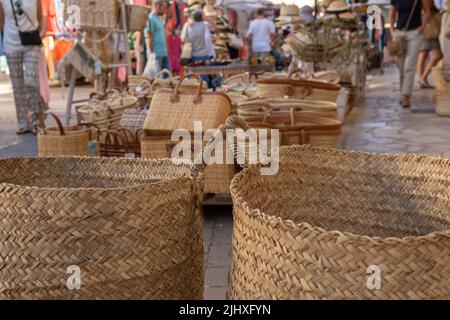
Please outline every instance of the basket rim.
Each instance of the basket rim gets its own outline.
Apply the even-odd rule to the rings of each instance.
[[[115,191],[119,190],[128,191],[140,189],[144,187],[154,186],[167,184],[171,184],[183,181],[190,181],[194,182],[194,179],[190,176],[185,177],[181,176],[168,179],[161,179],[158,181],[133,185],[126,185],[115,187],[65,187],[61,188],[53,187],[40,187],[21,184],[16,184],[0,181],[0,187],[6,187],[15,189],[39,191],[59,192],[98,191]],[[0,159],[0,165],[2,162],[29,159],[38,161],[52,159],[93,160],[91,161],[98,160],[108,162],[112,162],[116,161],[121,162],[145,162],[159,164],[170,162],[176,167],[179,166],[186,166],[186,168],[192,168],[193,165],[183,164],[174,164],[170,158],[160,159],[127,158],[111,157],[103,157],[95,156],[97,157],[83,156],[62,156],[58,157],[12,157]]]
[[[365,242],[369,242],[376,245],[395,244],[405,244],[423,242],[438,242],[443,238],[450,238],[450,228],[442,231],[434,231],[425,235],[400,237],[386,237],[362,235],[345,231],[340,231],[333,229],[328,230],[324,228],[315,226],[307,222],[295,222],[290,219],[284,219],[279,216],[266,213],[258,208],[252,208],[244,198],[244,197],[238,189],[238,185],[241,181],[248,173],[251,168],[259,167],[261,165],[251,165],[235,175],[231,183],[230,188],[234,206],[243,209],[244,214],[251,216],[260,218],[268,223],[279,225],[288,230],[296,230],[303,229],[308,231],[335,237],[338,244],[344,241]],[[450,168],[450,160],[442,157],[429,155],[400,153],[394,154],[355,151],[317,147],[307,145],[280,146],[280,150],[301,150],[324,151],[348,155],[363,154],[369,156],[378,156],[386,158],[394,158],[405,157],[415,159],[426,157],[427,158],[442,161],[447,161]]]

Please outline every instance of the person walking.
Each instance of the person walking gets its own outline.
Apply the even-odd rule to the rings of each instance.
[[[432,17],[427,26],[424,34],[425,38],[422,43],[419,56],[418,69],[420,77],[419,84],[421,89],[428,89],[433,87],[428,83],[428,78],[432,70],[439,62],[443,57],[443,53],[442,53],[439,39],[441,23],[441,15],[439,11],[434,4],[432,6],[431,13]],[[431,53],[431,58],[428,64],[426,64],[428,57]]]
[[[203,16],[203,12],[199,10],[192,13],[192,20],[185,24],[182,31],[181,38],[183,43],[188,42],[191,44],[192,50],[192,62],[197,64],[206,62],[209,58],[210,53],[206,42],[206,38],[207,30],[208,26],[204,23]]]
[[[39,68],[39,60],[41,52],[42,44],[41,38],[45,36],[46,31],[42,13],[41,0],[0,0],[0,28],[4,29],[3,40],[4,51],[7,60],[14,94],[14,98],[17,118],[17,134],[25,134],[31,132],[35,132],[35,118],[28,116],[30,112],[37,112],[42,114],[49,109],[40,93]]]
[[[247,36],[248,38],[249,51],[252,53],[253,58],[259,60],[263,60],[270,56],[271,52],[273,48],[276,34],[275,31],[275,26],[274,22],[266,18],[264,9],[259,9],[256,13],[256,17],[250,24]]]
[[[163,23],[161,18],[164,13],[164,0],[153,0],[153,7],[148,19],[146,31],[147,60],[151,53],[155,54],[158,62],[161,69],[170,69],[170,62],[168,54],[166,39],[165,27]]]
[[[391,0],[389,19],[391,29],[391,33],[394,38],[400,38],[404,39],[405,45],[405,52],[398,60],[400,72],[400,83],[402,99],[401,103],[404,108],[409,108],[411,104],[411,97],[413,90],[415,80],[416,68],[419,54],[423,39],[422,34],[430,18],[432,4],[432,0]]]

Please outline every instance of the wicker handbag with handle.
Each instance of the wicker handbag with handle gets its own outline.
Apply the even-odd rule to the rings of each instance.
[[[45,123],[40,113],[34,113],[41,129],[37,136],[39,155],[40,157],[57,156],[86,156],[90,155],[89,148],[89,143],[94,140],[93,132],[89,129],[78,126],[68,127],[64,127],[58,116],[53,113],[48,113],[56,122],[57,126],[48,128]],[[97,154],[95,151],[93,155]]]
[[[144,129],[147,133],[152,134],[171,132],[177,129],[185,129],[191,132],[194,132],[194,121],[201,121],[202,125],[203,131],[216,128],[225,121],[231,110],[231,101],[225,94],[216,92],[202,92],[203,83],[198,75],[191,75],[199,80],[196,93],[186,92],[181,91],[180,87],[187,76],[183,76],[173,90],[169,89],[162,89],[157,91],[153,96],[151,106],[144,125]]]

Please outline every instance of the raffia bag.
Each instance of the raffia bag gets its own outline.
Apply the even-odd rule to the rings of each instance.
[[[450,92],[448,93],[437,93],[436,98],[436,113],[441,116],[450,117]]]
[[[148,15],[152,10],[151,6],[147,6],[131,4],[126,5],[127,12],[128,28],[128,32],[141,32],[144,30],[148,20]]]
[[[182,77],[174,89],[163,89],[159,90],[154,94],[149,112],[144,125],[144,130],[149,134],[157,134],[171,132],[177,129],[185,129],[194,133],[194,121],[202,121],[203,131],[216,128],[225,121],[231,110],[231,101],[225,94],[217,92],[203,92],[203,83],[200,77],[196,75],[190,75],[198,79],[198,85],[196,93],[186,92],[180,90],[182,83],[187,76]]]
[[[236,165],[226,164],[210,164],[204,170],[205,177],[204,194],[229,194],[231,181],[236,172]],[[143,135],[141,138],[141,154],[142,158],[151,159],[157,159],[172,158],[172,151],[176,143],[171,140],[171,136],[153,136]],[[224,146],[223,155],[225,159],[226,153],[226,146]],[[230,154],[233,154],[230,149]]]
[[[281,149],[279,172],[275,175],[260,175],[259,166],[252,166],[244,170],[233,179],[231,188],[234,204],[234,220],[231,269],[228,299],[235,299],[450,299],[450,233],[449,160],[427,156],[370,154],[300,146]],[[376,288],[376,269],[381,277],[380,287]]]
[[[39,113],[35,113],[36,118],[40,126],[41,130],[37,137],[39,154],[40,157],[57,156],[89,156],[89,142],[95,140],[94,134],[90,129],[77,126],[69,127],[64,127],[59,118],[53,113],[48,113],[56,122],[57,126],[48,128]],[[95,150],[94,155],[97,154]]]
[[[65,4],[66,15],[69,17],[75,14],[70,10],[75,7],[80,10],[80,28],[84,31],[93,30],[91,31],[108,30],[116,29],[118,18],[119,8],[117,0],[67,0]]]
[[[432,71],[433,71],[433,75],[436,83],[436,90],[441,93],[450,93],[450,67],[434,67]]]
[[[325,101],[336,102],[340,89],[340,85],[326,83],[317,81],[284,79],[278,79],[257,80],[257,84],[260,97],[273,99],[274,98],[284,98],[286,97],[296,99],[318,100]]]
[[[299,145],[308,144],[320,147],[336,148],[339,144],[341,133],[342,122],[332,119],[295,113],[292,108],[290,113],[284,114],[277,113],[273,114],[270,110],[264,115],[246,118],[247,123],[253,128],[260,128],[279,129],[281,136],[281,145]]]
[[[57,158],[21,158],[0,160],[0,214],[2,218],[0,241],[8,250],[0,251],[0,259],[4,262],[0,271],[0,298],[5,299],[203,299],[203,220],[196,200],[202,194],[202,175],[197,166],[175,165],[169,160],[146,160],[134,159],[61,157]],[[68,274],[69,267],[79,268],[81,285],[78,290],[70,290],[67,284],[74,273]]]
[[[286,99],[255,99],[242,102],[238,104],[238,115],[245,120],[257,116],[262,116],[269,112],[273,115],[278,114],[285,115],[291,112],[301,115],[317,116],[327,118],[336,119],[337,115],[337,106],[335,102],[294,99]]]

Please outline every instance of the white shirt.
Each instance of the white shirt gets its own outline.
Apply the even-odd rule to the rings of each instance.
[[[16,24],[10,0],[0,0],[4,13],[3,42],[4,48],[4,52],[8,54],[25,51],[26,48],[21,44],[19,33],[19,29]],[[17,23],[20,27],[20,31],[32,31],[37,29],[39,25],[38,19],[37,0],[22,0],[21,3],[25,14],[19,15],[16,8]],[[12,0],[14,4],[16,0]]]
[[[275,24],[271,20],[263,18],[265,19],[256,19],[251,22],[248,33],[249,36],[252,35],[252,50],[257,53],[264,52],[271,52],[271,34],[275,34]]]

